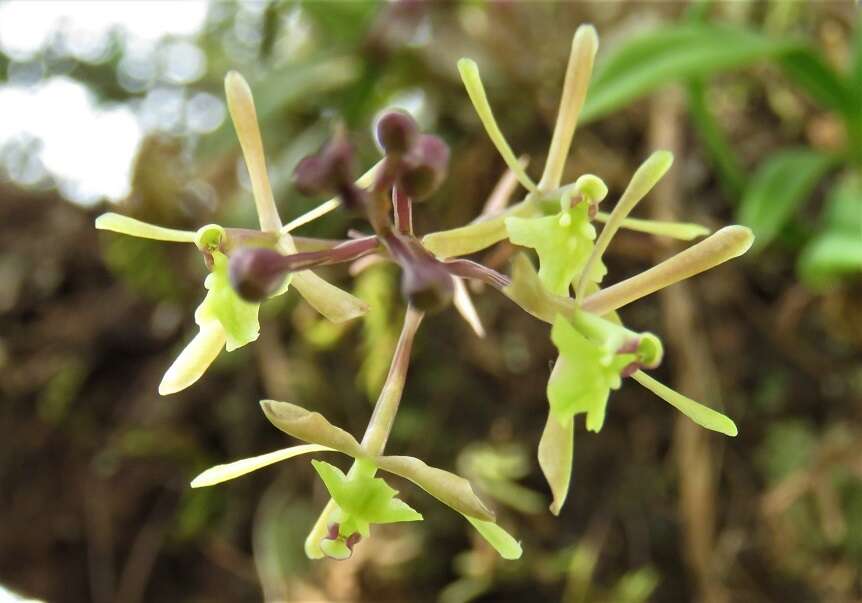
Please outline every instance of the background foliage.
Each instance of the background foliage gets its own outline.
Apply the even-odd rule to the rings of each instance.
[[[417,339],[411,376],[389,449],[469,474],[524,541],[521,561],[503,562],[444,509],[428,505],[424,524],[383,528],[347,562],[307,562],[301,543],[326,496],[307,463],[287,463],[216,489],[189,490],[187,480],[206,466],[287,445],[258,411],[260,397],[296,401],[359,433],[388,367],[401,309],[395,272],[384,266],[363,273],[351,287],[374,307],[366,319],[341,327],[324,322],[294,297],[265,306],[261,341],[221,358],[203,381],[173,398],[155,394],[160,375],[190,335],[203,265],[189,250],[95,232],[91,220],[109,204],[84,205],[74,189],[43,164],[39,139],[19,136],[0,141],[4,181],[0,183],[0,422],[6,441],[0,452],[0,583],[30,595],[63,601],[234,600],[271,600],[608,600],[850,600],[862,596],[862,281],[862,36],[852,2],[628,3],[404,2],[274,2],[258,4],[213,3],[199,34],[159,38],[148,71],[121,30],[93,57],[57,42],[65,29],[28,57],[0,45],[2,88],[37,86],[60,75],[84,84],[102,108],[128,107],[145,126],[126,195],[116,211],[181,229],[209,222],[253,225],[253,210],[231,125],[200,125],[207,106],[217,122],[222,77],[229,68],[243,71],[254,89],[279,203],[286,220],[313,206],[289,186],[291,168],[343,120],[370,166],[375,154],[369,126],[378,109],[394,104],[412,109],[422,125],[450,142],[454,159],[447,184],[416,215],[418,232],[459,225],[476,215],[504,167],[481,129],[457,78],[456,58],[470,55],[482,65],[492,103],[512,145],[541,165],[553,122],[571,36],[579,22],[595,22],[602,39],[596,74],[566,173],[597,172],[618,196],[632,171],[653,147],[673,150],[678,163],[642,210],[654,218],[751,225],[759,237],[758,252],[623,312],[633,328],[649,326],[669,343],[663,374],[684,393],[724,408],[740,427],[740,436],[730,440],[698,429],[635,387],[621,389],[600,436],[578,432],[572,493],[560,519],[545,512],[548,496],[533,455],[545,412],[544,388],[552,355],[545,328],[490,291],[476,297],[489,336],[479,340],[452,311],[429,318]],[[642,234],[624,233],[615,242],[611,274],[633,273],[672,249]],[[304,227],[307,234],[338,237],[352,224],[341,214]],[[190,42],[206,60],[194,76],[182,77],[183,57],[168,50]],[[76,141],[82,154],[98,152],[85,134]],[[504,248],[485,260],[504,268],[508,255]],[[325,274],[350,287],[345,270]]]

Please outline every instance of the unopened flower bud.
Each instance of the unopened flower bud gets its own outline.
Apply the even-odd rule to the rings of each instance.
[[[412,306],[418,310],[430,313],[438,311],[448,306],[454,296],[454,284],[452,276],[443,264],[432,258],[425,259],[423,258],[408,264],[402,264],[403,271],[402,282],[402,293]]]
[[[437,136],[431,135],[422,135],[404,159],[404,169],[400,177],[399,182],[402,188],[413,201],[421,201],[433,194],[444,180],[447,171],[449,159],[449,149],[447,144]]]
[[[301,160],[294,170],[294,183],[298,191],[302,194],[312,196],[335,192],[348,183],[352,183],[354,171],[354,154],[352,146],[343,133],[339,133],[317,153]]]
[[[390,110],[381,115],[377,122],[376,129],[376,135],[379,145],[386,154],[399,156],[408,153],[416,143],[419,138],[419,129],[414,119],[407,113],[400,110]]]
[[[242,248],[233,253],[230,258],[229,267],[229,276],[232,285],[242,299],[252,302],[263,301],[278,290],[284,281],[285,275],[283,256],[274,250],[263,248]]]
[[[340,199],[345,208],[352,211],[358,210],[366,201],[367,195],[366,191],[357,186],[352,181],[340,186],[337,192]]]

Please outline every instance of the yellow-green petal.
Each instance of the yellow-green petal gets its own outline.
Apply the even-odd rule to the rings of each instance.
[[[169,242],[196,243],[196,232],[168,228],[155,225],[115,213],[111,212],[100,215],[94,223],[97,229],[110,231],[135,237]]]
[[[678,240],[689,241],[699,237],[709,235],[711,231],[707,227],[694,223],[674,222],[632,218],[624,218],[621,223],[622,228],[653,235],[664,236]],[[597,212],[595,219],[600,222],[607,222],[610,218],[610,214],[603,212]]]
[[[514,560],[519,559],[522,555],[522,548],[519,542],[504,529],[494,522],[479,520],[465,515],[466,518],[486,541],[494,548],[503,559],[510,560]]]
[[[214,319],[200,324],[200,331],[183,350],[166,372],[158,388],[159,394],[164,396],[176,393],[188,387],[198,380],[218,355],[225,345],[225,333],[220,323]]]
[[[332,451],[329,447],[313,444],[303,444],[240,460],[229,463],[214,466],[202,472],[190,482],[191,487],[196,488],[210,486],[234,479],[275,463],[301,455],[315,452]]]
[[[453,473],[444,470],[429,466],[418,458],[406,456],[384,456],[375,458],[374,463],[381,469],[405,478],[409,480],[448,506],[468,517],[472,517],[484,520],[494,520],[494,514],[476,495],[469,481]]]
[[[260,404],[266,417],[275,426],[286,433],[303,441],[328,447],[353,457],[360,458],[364,456],[361,447],[354,437],[344,430],[333,425],[319,413],[309,411],[295,404],[270,400],[264,400]]]
[[[638,371],[632,376],[640,384],[676,408],[700,426],[730,436],[735,436],[739,433],[734,422],[728,417],[683,395],[678,392],[654,379],[642,371]]]
[[[458,61],[457,66],[463,82],[473,105],[486,131],[510,170],[514,172],[523,186],[530,191],[534,191],[538,188],[526,173],[506,140],[495,119],[484,89],[476,62],[467,58],[463,58]]]
[[[330,321],[336,323],[344,322],[360,316],[366,313],[368,309],[367,304],[358,298],[326,281],[308,269],[293,274],[292,284],[302,297],[317,311]]]
[[[573,458],[574,421],[572,416],[560,422],[550,412],[538,446],[538,459],[540,467],[552,491],[553,499],[550,509],[554,515],[558,515],[566,499],[571,479]]]

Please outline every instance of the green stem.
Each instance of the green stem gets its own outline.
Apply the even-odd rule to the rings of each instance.
[[[409,364],[410,354],[414,337],[424,314],[408,306],[401,334],[393,358],[387,378],[378,399],[361,444],[366,453],[372,458],[382,455],[396,416],[400,404]]]
[[[413,339],[424,315],[412,308],[408,307],[400,336],[386,381],[378,399],[362,441],[362,449],[372,458],[382,455],[396,416],[406,379]],[[330,499],[315,523],[305,541],[305,553],[311,559],[321,559],[324,555],[320,548],[320,541],[327,535],[329,515],[337,508],[335,501]],[[355,460],[351,468],[349,474],[357,470],[359,461]]]

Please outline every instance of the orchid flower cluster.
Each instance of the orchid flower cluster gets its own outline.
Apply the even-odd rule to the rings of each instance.
[[[476,63],[464,58],[457,65],[468,94],[485,129],[509,169],[480,217],[466,226],[419,237],[413,231],[412,207],[434,193],[446,176],[450,150],[439,137],[422,132],[410,115],[393,109],[380,115],[374,129],[383,158],[357,180],[352,146],[341,130],[316,154],[301,161],[294,172],[294,185],[302,194],[336,196],[288,224],[283,226],[273,199],[251,92],[242,76],[232,71],[224,80],[228,104],[250,177],[261,230],[206,225],[194,232],[163,228],[111,213],[98,217],[95,227],[138,237],[196,244],[210,272],[203,283],[207,293],[194,315],[199,331],[166,372],[158,391],[167,396],[194,384],[223,348],[229,352],[257,339],[259,304],[294,287],[309,304],[331,321],[341,322],[364,314],[364,302],[315,275],[314,268],[339,263],[393,262],[401,268],[401,290],[408,305],[391,367],[361,441],[319,414],[292,403],[264,400],[260,407],[273,426],[304,443],[208,469],[191,481],[192,487],[210,486],[299,455],[339,452],[355,459],[347,474],[323,460],[311,461],[331,497],[305,542],[308,557],[348,558],[357,543],[371,534],[371,525],[422,520],[377,473],[381,471],[406,478],[463,516],[506,560],[521,557],[521,544],[496,523],[494,513],[475,493],[466,479],[412,457],[383,454],[402,398],[413,342],[425,314],[453,305],[481,337],[485,333],[464,281],[477,281],[496,289],[531,315],[552,325],[549,337],[559,352],[547,385],[548,418],[538,446],[538,460],[552,493],[551,511],[558,515],[567,496],[572,468],[575,416],[584,413],[587,430],[597,432],[603,427],[609,394],[630,377],[705,428],[734,437],[738,430],[729,418],[680,394],[646,374],[662,361],[662,343],[654,334],[626,329],[616,312],[626,304],[743,254],[754,240],[749,229],[731,225],[712,234],[700,225],[629,218],[630,213],[672,165],[672,154],[660,150],[645,160],[609,214],[598,209],[609,190],[598,176],[588,174],[562,185],[563,172],[599,45],[594,27],[584,24],[574,35],[558,116],[541,179],[534,183],[506,140],[489,106]],[[620,227],[686,241],[710,235],[680,253],[639,274],[605,288],[603,255]],[[352,233],[341,242],[292,236],[297,228],[339,207],[365,217],[373,234]],[[537,271],[525,250],[514,257],[509,276],[464,257],[506,240],[513,246],[534,250],[539,259]],[[527,192],[519,203],[507,205],[519,183]]]

